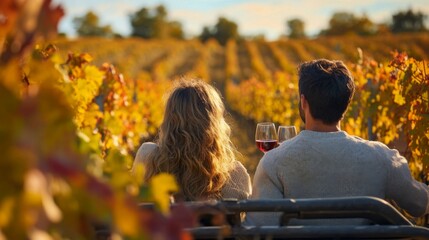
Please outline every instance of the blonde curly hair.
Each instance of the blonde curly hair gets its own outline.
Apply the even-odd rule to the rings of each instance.
[[[233,166],[236,151],[230,139],[231,130],[224,117],[225,108],[219,93],[215,88],[201,80],[195,79],[186,80],[182,79],[177,82],[170,94],[166,105],[164,117],[159,133],[157,142],[158,148],[149,155],[145,177],[146,181],[158,173],[165,172],[174,175],[180,187],[180,192],[176,197],[189,201],[209,199],[219,199],[223,187],[229,179],[229,173]]]

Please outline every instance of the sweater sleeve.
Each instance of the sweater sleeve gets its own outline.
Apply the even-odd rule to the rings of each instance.
[[[156,149],[157,145],[154,143],[150,142],[146,142],[141,145],[136,154],[135,159],[133,163],[132,172],[134,173],[135,170],[137,165],[142,164],[144,165],[147,164],[148,159],[147,157],[150,153]]]
[[[282,199],[284,195],[283,194],[280,181],[278,179],[276,171],[275,172],[276,167],[272,159],[267,158],[268,154],[265,154],[258,165],[255,174],[254,179],[251,199]],[[255,212],[253,213],[248,213],[245,221],[245,225],[279,225],[279,220],[281,213]]]
[[[411,215],[415,217],[419,217],[429,212],[429,188],[426,184],[416,181],[411,175],[407,161],[404,157],[400,155],[398,151],[389,149],[386,153],[387,157],[390,159],[390,163],[387,182],[386,198],[392,200],[401,208],[406,211]]]
[[[248,199],[251,193],[251,182],[250,177],[245,167],[238,161],[236,161],[235,166],[231,172],[230,173],[230,178],[222,190],[222,198],[226,199],[228,198],[232,198],[240,200],[247,199]]]

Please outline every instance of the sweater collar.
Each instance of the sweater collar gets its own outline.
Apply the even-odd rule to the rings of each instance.
[[[301,131],[300,131],[299,135],[306,137],[315,138],[330,138],[343,137],[347,136],[347,133],[345,131],[327,132],[320,132],[307,130],[303,130]]]

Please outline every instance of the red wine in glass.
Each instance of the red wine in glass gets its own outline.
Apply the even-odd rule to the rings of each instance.
[[[276,140],[256,140],[256,144],[259,149],[260,150],[265,153],[266,152],[278,146],[278,141]]]
[[[262,122],[264,123],[259,123],[257,124],[255,136],[256,146],[264,153],[278,146],[278,139],[275,126],[274,123],[270,122]]]

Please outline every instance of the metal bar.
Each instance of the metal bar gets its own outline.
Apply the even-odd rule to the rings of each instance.
[[[288,199],[267,199],[255,200],[233,201],[189,202],[185,204],[189,207],[196,210],[202,211],[206,208],[211,209],[216,209],[227,214],[242,212],[282,212],[300,219],[333,218],[366,218],[371,220],[378,224],[407,225],[413,225],[410,221],[391,205],[387,202],[381,199],[373,197],[343,197],[339,198]]]
[[[319,238],[352,239],[350,238],[367,239],[391,239],[395,238],[418,239],[429,239],[429,230],[423,227],[411,226],[388,226],[373,225],[369,226],[295,226],[273,227],[261,227],[239,228],[225,229],[225,227],[205,227],[185,229],[193,235],[195,239],[224,238],[245,237],[278,238],[280,237],[285,239],[292,238],[306,238],[310,239]]]

